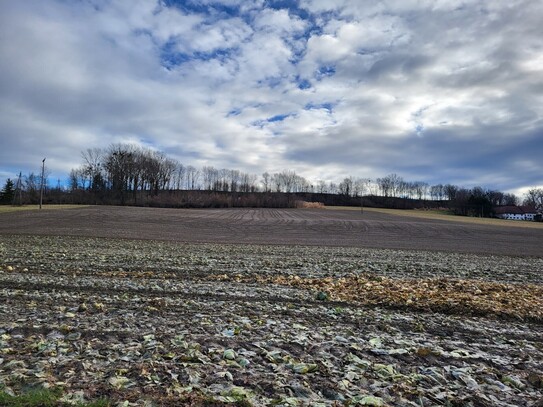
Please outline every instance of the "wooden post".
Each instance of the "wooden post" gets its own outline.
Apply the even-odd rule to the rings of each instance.
[[[39,208],[41,211],[42,207],[43,196],[44,184],[44,165],[46,159],[45,157],[42,161],[42,165],[41,182],[40,195]]]

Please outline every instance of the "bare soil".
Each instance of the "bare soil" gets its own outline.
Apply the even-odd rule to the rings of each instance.
[[[543,249],[543,229],[513,228],[505,226],[470,224],[461,222],[419,218],[369,211],[362,213],[350,210],[292,209],[211,209],[201,210],[98,206],[58,211],[26,211],[0,214],[0,234],[50,235],[162,240],[184,242],[204,242],[246,244],[273,244],[358,247],[407,249],[522,256],[541,256]]]
[[[184,210],[104,207],[93,207],[54,211],[34,211],[0,214],[0,390],[17,394],[28,386],[62,386],[67,403],[105,397],[123,406],[238,405],[275,406],[534,406],[543,404],[543,238],[541,230],[468,224],[354,211],[246,209],[220,210]]]

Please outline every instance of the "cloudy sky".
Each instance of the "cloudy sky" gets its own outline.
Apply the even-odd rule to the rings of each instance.
[[[5,0],[0,2],[0,181],[32,171],[38,173],[44,156],[52,180],[65,180],[70,170],[82,163],[80,152],[86,148],[105,147],[117,142],[128,142],[158,149],[187,165],[237,169],[257,174],[291,169],[311,180],[339,181],[347,175],[370,178],[396,173],[410,181],[453,183],[468,187],[476,185],[519,193],[525,187],[543,186],[543,2],[539,0],[384,0],[301,0],[297,1],[185,0]]]

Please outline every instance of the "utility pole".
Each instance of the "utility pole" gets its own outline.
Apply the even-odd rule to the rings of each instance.
[[[18,193],[19,199],[19,206],[22,206],[22,172],[20,172],[18,178],[12,203],[13,207],[15,204],[15,202],[17,197],[17,193]]]
[[[42,161],[42,165],[41,180],[40,197],[39,208],[41,211],[42,207],[43,196],[44,184],[44,169],[46,157]]]

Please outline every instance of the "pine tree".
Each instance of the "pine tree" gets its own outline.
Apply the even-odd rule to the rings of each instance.
[[[5,183],[4,187],[0,193],[0,203],[3,204],[11,204],[13,200],[15,192],[14,188],[14,184],[12,180],[8,178]]]

